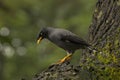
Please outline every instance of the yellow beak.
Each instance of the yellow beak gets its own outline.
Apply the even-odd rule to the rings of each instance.
[[[37,44],[41,44],[40,43],[42,39],[42,37],[41,37],[37,40]]]

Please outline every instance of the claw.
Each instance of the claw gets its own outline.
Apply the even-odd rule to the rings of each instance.
[[[68,54],[68,55],[64,57],[64,58],[57,62],[57,64],[60,64],[65,62],[66,61],[70,60],[72,55],[73,54]]]

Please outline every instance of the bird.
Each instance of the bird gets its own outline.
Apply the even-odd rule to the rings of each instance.
[[[43,39],[47,39],[58,46],[59,47],[65,50],[67,54],[66,56],[57,62],[57,64],[60,64],[65,62],[66,61],[70,60],[74,52],[79,49],[90,49],[88,50],[93,51],[95,50],[91,48],[91,45],[81,38],[75,34],[68,30],[60,28],[49,27],[45,27],[41,29],[37,38],[37,44],[41,44],[40,43]]]

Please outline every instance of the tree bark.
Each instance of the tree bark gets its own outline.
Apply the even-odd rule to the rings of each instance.
[[[33,79],[34,80],[120,80],[120,0],[98,0],[97,4],[96,2],[96,7],[93,15],[93,19],[91,24],[89,28],[89,37],[88,42],[99,51],[95,53],[92,53],[87,50],[83,51],[82,57],[81,57],[80,61],[80,65],[77,66],[71,65],[67,62],[64,63],[59,65],[51,65],[48,69],[41,73],[36,74]]]

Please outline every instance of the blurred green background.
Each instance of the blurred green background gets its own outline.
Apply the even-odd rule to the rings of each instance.
[[[22,78],[26,78],[27,80],[31,80],[32,77],[37,73],[42,71],[47,68],[47,67],[53,63],[57,62],[59,59],[63,58],[66,54],[66,52],[58,47],[47,40],[43,40],[40,45],[36,45],[36,38],[39,32],[41,27],[49,26],[54,27],[56,27],[68,29],[73,32],[85,39],[87,39],[88,28],[92,20],[92,13],[94,12],[95,4],[96,0],[0,0],[0,80],[19,80]],[[74,63],[76,66],[79,62],[80,55],[81,51],[77,51],[74,55],[71,61],[73,65]]]

